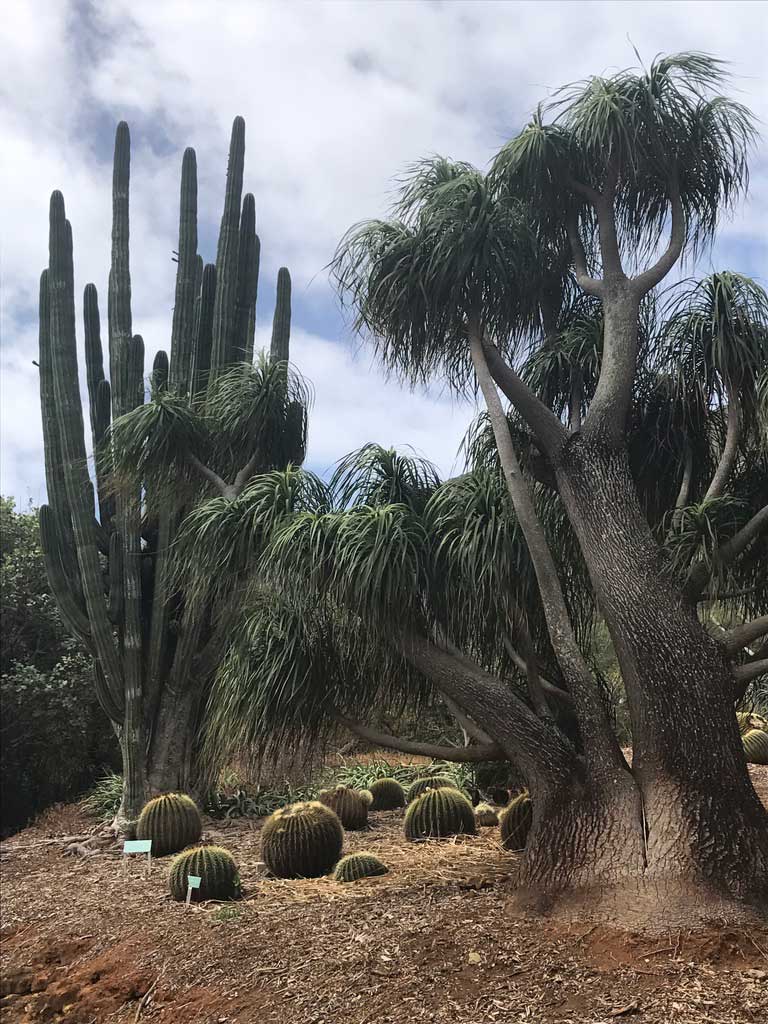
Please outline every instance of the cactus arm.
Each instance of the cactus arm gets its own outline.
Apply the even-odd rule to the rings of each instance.
[[[192,355],[192,337],[198,268],[197,245],[197,197],[198,193],[196,155],[194,149],[188,147],[184,153],[182,165],[179,226],[178,258],[172,328],[170,356],[170,385],[184,395],[189,390]]]
[[[253,258],[255,266],[254,274],[255,278],[255,286],[253,296],[253,301],[248,312],[248,320],[247,324],[244,360],[249,363],[253,362],[255,338],[256,316],[256,307],[258,292],[258,278],[260,262],[260,240],[258,235],[255,236],[254,256]]]
[[[271,362],[287,362],[289,358],[289,350],[291,315],[291,281],[290,274],[287,268],[283,267],[278,271],[276,300],[271,341],[270,358]]]
[[[193,393],[198,394],[206,390],[210,373],[212,346],[213,313],[217,288],[216,266],[209,264],[204,267],[201,282],[201,289],[196,311],[196,321],[194,333],[193,367],[192,371]]]
[[[226,366],[233,361],[234,349],[234,329],[238,282],[239,230],[244,161],[245,125],[242,117],[236,117],[233,123],[230,145],[225,200],[218,242],[216,265],[216,290],[213,317],[211,368],[212,379]]]
[[[97,442],[97,416],[96,407],[98,390],[100,382],[104,380],[103,353],[100,334],[100,321],[97,290],[94,284],[90,283],[85,286],[83,300],[84,331],[87,387],[88,391],[90,419],[94,449]]]
[[[253,195],[249,193],[244,196],[239,235],[238,286],[234,334],[233,362],[251,362],[253,355],[253,344],[249,339],[251,315],[255,308],[257,292],[260,250],[259,241],[255,231],[255,201]]]
[[[116,624],[121,623],[123,612],[123,590],[124,586],[123,571],[123,560],[122,539],[119,533],[115,531],[110,538],[109,565],[109,581],[108,610],[110,621]]]
[[[153,364],[151,383],[153,391],[161,392],[167,390],[169,381],[169,361],[167,353],[163,350],[159,350],[156,354]]]
[[[115,138],[113,173],[113,209],[111,263],[108,287],[108,310],[110,373],[114,418],[122,413],[123,389],[120,373],[122,362],[121,349],[129,344],[132,335],[131,290],[129,259],[129,194],[130,172],[130,136],[128,126],[125,122],[119,122]]]
[[[39,369],[46,484],[48,502],[68,523],[69,517],[57,415],[50,334],[50,303],[49,272],[47,268],[41,273],[39,299]]]
[[[40,538],[48,579],[64,620],[71,631],[88,647],[92,647],[90,624],[81,595],[78,595],[78,588],[73,587],[63,564],[61,548],[62,540],[53,509],[47,505],[41,505],[39,512]]]
[[[104,598],[100,565],[95,536],[92,490],[87,467],[82,409],[79,390],[75,328],[74,293],[71,228],[65,218],[63,196],[55,191],[50,201],[50,257],[49,280],[50,302],[50,341],[56,406],[66,489],[72,516],[73,532],[85,602],[95,650],[101,662],[114,705],[119,708],[123,702],[123,677]]]

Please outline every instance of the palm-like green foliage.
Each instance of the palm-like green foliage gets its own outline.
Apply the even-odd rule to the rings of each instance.
[[[436,468],[425,459],[419,457],[412,451],[406,456],[377,444],[370,443],[342,458],[338,463],[329,485],[337,506],[344,508],[353,503],[371,505],[404,504],[419,512],[440,483]]]
[[[579,212],[588,235],[596,225],[575,182],[600,191],[614,185],[617,225],[627,246],[640,256],[656,245],[667,221],[668,197],[676,181],[687,226],[687,243],[695,249],[711,240],[721,215],[731,209],[747,186],[747,153],[754,137],[753,119],[746,108],[715,93],[727,77],[724,63],[706,54],[691,52],[656,58],[647,70],[626,69],[608,77],[595,77],[565,87],[537,111],[531,123],[501,150],[493,165],[492,180],[530,199],[545,230],[562,232],[564,211]]]

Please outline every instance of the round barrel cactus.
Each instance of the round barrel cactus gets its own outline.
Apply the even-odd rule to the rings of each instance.
[[[293,804],[277,810],[266,821],[261,832],[261,857],[273,875],[284,878],[317,877],[327,874],[339,860],[342,848],[344,832],[340,819],[334,811],[317,800]]]
[[[431,789],[424,793],[409,805],[404,822],[405,835],[408,840],[415,841],[433,838],[441,838],[461,834],[476,834],[476,828],[474,810],[468,799],[456,789],[445,787]]]
[[[457,788],[454,780],[445,776],[429,776],[415,780],[407,790],[407,800],[409,804],[418,797],[429,790],[434,790],[440,788]]]
[[[331,790],[321,790],[318,796],[319,801],[336,813],[345,829],[354,831],[363,829],[368,826],[368,803],[360,791],[344,785],[340,785]]]
[[[371,810],[375,811],[396,809],[406,805],[406,795],[402,786],[396,779],[386,777],[375,780],[370,787],[373,798]]]
[[[520,850],[524,849],[531,826],[533,810],[531,800],[526,790],[515,797],[502,812],[500,818],[500,830],[502,845],[509,850]]]
[[[369,809],[371,808],[373,801],[373,795],[369,789],[363,789],[359,791],[361,798]]]
[[[360,852],[347,855],[338,862],[334,874],[334,880],[341,882],[353,882],[365,877],[379,876],[389,872],[389,868],[375,856],[368,852]]]
[[[764,765],[768,764],[768,733],[760,729],[752,729],[745,733],[742,739],[746,760],[750,763]]]
[[[499,820],[496,811],[489,803],[481,802],[475,808],[475,819],[478,826],[487,827],[498,825]]]
[[[171,793],[159,796],[149,801],[144,807],[139,817],[136,828],[136,838],[142,840],[150,839],[152,843],[152,855],[163,856],[179,851],[199,841],[202,831],[202,821],[200,813],[194,801],[185,794]]]
[[[218,900],[233,900],[241,897],[241,889],[238,866],[231,854],[226,849],[216,846],[202,846],[184,852],[175,858],[172,864],[169,879],[170,893],[174,899],[181,901],[186,899],[189,875],[201,877],[200,888],[191,890],[191,899],[197,901],[213,899]]]

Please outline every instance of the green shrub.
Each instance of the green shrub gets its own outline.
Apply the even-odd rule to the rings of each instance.
[[[189,875],[201,877],[200,888],[191,890],[192,901],[239,899],[242,894],[238,867],[233,857],[226,849],[216,846],[202,846],[184,852],[175,858],[172,864],[169,879],[170,893],[174,899],[181,901],[186,900]]]
[[[102,821],[111,821],[115,816],[122,800],[123,786],[123,775],[112,771],[108,771],[96,782],[83,801],[83,805],[86,810]]]
[[[442,838],[459,834],[476,834],[475,814],[471,804],[457,789],[442,787],[437,789],[429,789],[411,803],[406,812],[404,827],[405,835],[408,840],[415,841],[433,838]]]
[[[294,804],[275,811],[266,821],[261,832],[261,857],[274,876],[285,878],[300,877],[311,878],[327,874],[338,861],[342,850],[344,831],[338,816],[329,808],[316,800]]]
[[[334,874],[334,880],[341,882],[349,882],[356,881],[362,878],[380,876],[389,872],[389,868],[379,859],[371,853],[364,851],[350,854],[344,857],[338,862]]]
[[[162,856],[180,851],[198,841],[202,832],[202,822],[199,810],[193,800],[185,794],[173,793],[159,796],[151,800],[144,806],[137,822],[136,833],[137,839],[152,839],[152,853],[156,856]]]

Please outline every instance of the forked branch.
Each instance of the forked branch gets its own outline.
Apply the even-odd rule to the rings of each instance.
[[[494,743],[458,747],[438,745],[414,741],[375,730],[342,715],[336,715],[335,720],[354,734],[378,747],[397,750],[401,752],[443,760],[465,763],[475,763],[487,760],[506,760],[506,756],[500,746]]]

